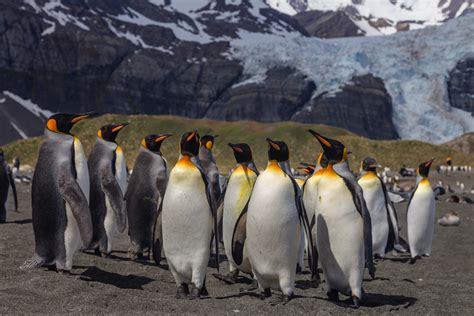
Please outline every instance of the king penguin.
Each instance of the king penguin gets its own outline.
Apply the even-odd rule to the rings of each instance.
[[[135,161],[133,172],[130,178],[125,197],[126,201],[129,230],[129,235],[131,243],[129,250],[129,255],[131,259],[142,258],[144,250],[148,251],[148,260],[150,252],[153,248],[153,257],[157,264],[160,264],[162,243],[161,224],[161,218],[159,214],[161,210],[161,205],[165,192],[168,178],[167,163],[166,159],[161,155],[161,146],[164,140],[173,135],[171,134],[162,134],[156,135],[152,134],[145,137],[141,140],[138,156]],[[153,244],[153,237],[156,224],[156,242]],[[156,249],[152,246],[156,245]]]
[[[328,165],[321,174],[317,190],[316,212],[316,231],[317,235],[316,242],[318,251],[320,255],[320,261],[326,282],[328,298],[333,301],[339,301],[338,292],[351,296],[355,307],[359,307],[362,296],[362,284],[365,267],[366,265],[371,276],[374,277],[375,269],[373,264],[371,222],[369,213],[363,195],[362,189],[358,184],[348,165],[348,150],[342,143],[322,136],[314,131],[308,130],[320,143],[328,160]]]
[[[271,289],[281,290],[283,294],[282,301],[284,305],[291,299],[293,295],[296,272],[298,252],[301,239],[301,231],[306,227],[305,231],[309,232],[309,225],[304,208],[299,187],[293,177],[289,165],[289,151],[285,142],[272,140],[267,138],[268,146],[268,157],[269,161],[266,170],[258,176],[249,201],[247,219],[247,249],[254,276],[263,292],[264,297],[271,296]],[[307,236],[310,244],[309,262],[316,262],[311,235]],[[311,265],[311,272],[317,273],[316,269]]]
[[[430,168],[434,159],[434,158],[420,164],[417,170],[416,186],[409,200],[407,210],[407,225],[408,241],[411,257],[412,258],[411,263],[413,263],[422,256],[430,256],[431,252],[435,218],[435,196],[428,177]]]
[[[406,250],[400,244],[399,240],[397,214],[394,207],[388,195],[388,192],[382,180],[376,173],[376,168],[381,166],[377,164],[376,160],[370,157],[364,159],[361,165],[362,173],[358,180],[359,184],[363,190],[364,198],[371,217],[372,233],[372,251],[374,256],[382,258],[390,250],[394,249],[402,252]]]
[[[170,172],[169,179],[162,206],[162,219],[163,247],[170,270],[175,280],[177,287],[176,297],[180,299],[185,298],[195,299],[207,294],[205,283],[206,271],[210,256],[210,248],[213,229],[217,232],[217,226],[214,196],[212,192],[212,186],[200,164],[199,157],[199,135],[196,131],[183,134],[180,143],[180,156],[177,163]],[[218,258],[219,258],[217,237],[214,233],[214,243],[216,247],[216,262],[218,268]]]
[[[0,223],[6,223],[6,204],[8,197],[9,188],[11,187],[14,199],[15,211],[18,211],[18,203],[16,187],[12,171],[6,162],[5,163],[4,152],[2,148],[0,148]]]
[[[88,246],[92,236],[92,223],[89,208],[89,173],[87,167],[87,161],[81,143],[78,138],[70,134],[71,128],[77,123],[94,115],[88,112],[87,114],[55,114],[47,120],[45,132],[45,139],[40,148],[38,159],[32,183],[32,216],[35,239],[35,256],[24,263],[20,268],[24,269],[35,268],[45,265],[55,265],[59,271],[71,271],[73,255],[79,250]]]
[[[219,172],[217,166],[217,164],[212,152],[215,143],[215,139],[219,135],[205,135],[201,137],[200,142],[199,158],[202,168],[204,171],[212,186],[212,192],[214,196],[214,200],[217,201],[219,200],[221,193],[221,188],[219,180]]]
[[[239,271],[252,275],[252,271],[247,253],[246,244],[246,229],[248,204],[253,187],[259,173],[254,163],[251,149],[249,145],[244,143],[233,144],[229,143],[235,157],[237,164],[230,172],[224,184],[222,192],[223,198],[223,238],[225,251],[229,264],[229,272],[227,275],[213,274],[219,279],[231,284],[236,282]]]
[[[124,198],[128,174],[122,149],[115,141],[119,133],[129,123],[122,123],[120,124],[109,124],[102,127],[98,130],[96,142],[89,156],[88,163],[91,182],[91,190],[90,207],[93,225],[93,236],[91,244],[89,248],[95,250],[97,254],[104,256],[109,256],[112,250],[114,238],[125,230],[126,224],[126,206]]]

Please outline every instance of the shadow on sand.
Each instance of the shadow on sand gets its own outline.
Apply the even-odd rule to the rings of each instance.
[[[109,272],[103,270],[97,267],[90,267],[80,275],[80,279],[85,281],[92,282],[97,282],[112,285],[122,289],[138,289],[143,290],[143,286],[156,280],[146,277],[139,276],[133,275],[127,275],[125,276],[117,273]]]

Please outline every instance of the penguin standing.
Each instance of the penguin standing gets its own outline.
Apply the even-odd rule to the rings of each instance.
[[[200,164],[199,157],[199,135],[196,131],[184,133],[180,142],[180,158],[170,173],[168,183],[163,202],[162,215],[163,247],[169,267],[177,286],[177,298],[198,298],[208,293],[205,284],[206,270],[209,261],[212,231],[217,231],[217,227],[214,196],[212,192],[212,186]],[[219,255],[217,245],[217,233],[215,239],[217,266]],[[190,291],[188,285],[193,285]]]
[[[12,176],[12,171],[6,162],[5,162],[3,149],[0,148],[0,223],[6,223],[6,204],[8,197],[9,187],[11,186],[13,194],[14,199],[15,211],[18,211],[18,204],[16,187],[13,175]]]
[[[376,168],[381,166],[376,163],[375,159],[371,158],[365,158],[362,162],[362,174],[357,181],[362,188],[365,201],[371,217],[372,233],[372,251],[374,256],[382,258],[389,250],[394,249],[402,252],[406,250],[400,244],[399,239],[397,217],[395,209],[388,195],[387,190],[382,179],[376,174]]]
[[[213,146],[214,148],[215,139],[218,135],[213,136],[211,135],[204,135],[200,140],[201,146],[199,152],[199,157],[200,163],[206,175],[209,180],[212,187],[212,192],[214,196],[214,200],[217,201],[219,200],[221,193],[221,188],[219,180],[219,173],[216,162],[212,152]]]
[[[112,250],[114,237],[125,230],[126,224],[126,206],[124,198],[128,174],[122,149],[115,141],[118,134],[128,123],[121,124],[109,124],[102,127],[98,130],[96,142],[89,156],[88,162],[88,166],[90,174],[91,186],[90,208],[92,217],[93,227],[93,237],[89,248],[104,256],[109,256]]]
[[[161,259],[162,236],[161,235],[161,217],[158,216],[161,210],[161,203],[165,193],[168,176],[166,159],[162,155],[160,150],[162,142],[173,134],[161,134],[159,135],[149,135],[143,138],[140,145],[139,153],[135,161],[133,172],[130,178],[125,197],[126,201],[129,230],[131,245],[129,252],[129,256],[133,259],[142,258],[144,250],[148,250],[148,259],[153,245],[157,245],[153,252],[153,257],[158,265]],[[157,228],[156,242],[153,244],[153,236],[155,224]]]
[[[226,256],[229,262],[229,271],[228,275],[214,274],[217,278],[231,284],[236,282],[239,271],[252,275],[252,271],[247,253],[246,244],[246,230],[248,203],[256,180],[259,173],[253,161],[252,153],[249,145],[244,143],[234,144],[228,143],[233,151],[237,164],[231,171],[224,185],[222,193],[223,197],[223,238]]]
[[[328,298],[334,301],[339,301],[338,292],[351,295],[355,307],[359,307],[362,296],[362,282],[366,264],[370,274],[374,278],[375,269],[373,264],[371,223],[370,216],[364,199],[362,190],[349,168],[347,159],[348,153],[347,148],[338,141],[326,138],[313,131],[309,131],[320,143],[328,160],[328,165],[321,175],[317,189],[316,218],[317,248],[320,255],[320,261],[326,282]]]
[[[412,258],[411,263],[413,263],[422,256],[430,256],[431,252],[435,218],[435,195],[428,179],[428,174],[434,158],[420,164],[417,170],[417,175],[416,186],[409,200],[407,210],[407,225],[408,241],[411,257]]]
[[[309,225],[301,198],[300,190],[291,173],[289,166],[289,153],[287,145],[283,142],[266,139],[269,145],[268,154],[269,161],[266,170],[257,177],[248,206],[247,223],[247,239],[246,243],[249,257],[253,272],[265,297],[271,296],[271,289],[283,291],[283,304],[287,303],[293,295],[298,253],[301,237],[301,232],[306,226],[306,231],[309,232]],[[307,235],[310,246],[309,262],[317,262],[311,236]],[[312,266],[311,272],[317,273],[316,269]]]
[[[55,265],[59,271],[69,271],[72,267],[73,255],[80,249],[87,247],[92,237],[92,225],[88,202],[89,198],[89,175],[86,158],[81,143],[78,138],[70,134],[71,128],[77,123],[94,115],[90,113],[77,115],[71,114],[55,114],[48,119],[45,131],[45,140],[41,146],[32,183],[32,216],[35,239],[35,256],[24,263],[21,267],[22,269],[35,268],[45,265]]]

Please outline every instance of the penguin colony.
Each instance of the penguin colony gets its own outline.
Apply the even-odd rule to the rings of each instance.
[[[281,291],[283,305],[293,298],[296,272],[302,270],[304,252],[308,257],[312,285],[318,286],[322,269],[328,298],[337,302],[340,294],[351,296],[354,308],[359,306],[364,294],[362,286],[365,268],[375,278],[374,258],[382,258],[389,250],[406,251],[398,234],[397,215],[383,181],[375,172],[379,166],[373,158],[366,158],[361,164],[361,175],[358,180],[349,169],[348,159],[349,151],[342,143],[308,130],[323,149],[312,164],[303,164],[305,179],[296,178],[292,173],[289,162],[290,153],[286,142],[268,139],[268,165],[260,174],[254,163],[251,148],[246,143],[229,143],[237,164],[228,174],[223,184],[219,184],[219,173],[212,152],[216,136],[208,135],[201,137],[196,130],[183,134],[180,141],[179,160],[171,169],[160,151],[161,145],[171,134],[148,135],[141,140],[134,170],[129,180],[123,152],[115,139],[128,123],[106,125],[99,129],[96,142],[87,160],[79,138],[69,133],[75,124],[97,115],[93,113],[79,114],[55,114],[48,119],[32,184],[33,227],[35,236],[35,254],[20,267],[26,269],[46,266],[67,273],[71,270],[74,254],[80,250],[92,251],[101,256],[110,256],[116,236],[127,229],[130,240],[129,256],[133,259],[154,259],[158,265],[165,258],[177,285],[176,298],[197,298],[208,294],[206,287],[206,269],[213,254],[219,272],[219,241],[223,242],[230,272],[225,275],[214,273],[215,277],[229,284],[235,283],[240,272],[253,278],[252,286],[242,291],[260,290],[263,298],[271,296],[272,290]],[[407,211],[408,246],[413,261],[431,254],[435,209],[435,197],[428,178],[432,159],[421,163],[417,171],[416,187],[411,194]],[[4,216],[4,196],[10,185],[15,188],[0,151],[0,221]]]

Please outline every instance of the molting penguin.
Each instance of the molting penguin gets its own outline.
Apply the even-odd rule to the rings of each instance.
[[[266,170],[258,176],[249,202],[247,220],[247,249],[254,276],[263,292],[264,296],[271,296],[271,289],[282,291],[284,305],[290,300],[293,294],[299,245],[301,240],[301,231],[306,227],[305,231],[309,232],[309,225],[304,208],[299,187],[292,176],[289,166],[289,153],[287,145],[283,142],[266,139],[269,145],[268,154],[269,161]],[[310,246],[309,263],[317,262],[311,236],[307,236]],[[318,273],[316,268],[311,265],[311,272]]]
[[[144,250],[148,250],[148,258],[153,246],[153,256],[157,264],[160,264],[162,244],[161,223],[161,218],[159,215],[161,211],[161,207],[166,188],[168,176],[166,159],[162,155],[160,150],[162,142],[173,134],[161,134],[159,135],[149,135],[143,138],[140,145],[139,153],[135,161],[133,172],[130,178],[125,196],[127,209],[127,214],[131,246],[129,250],[129,256],[133,259],[142,258]],[[153,239],[155,224],[157,233],[154,244]]]
[[[199,152],[199,158],[201,166],[210,182],[212,186],[212,192],[214,196],[214,200],[217,201],[219,200],[221,193],[221,189],[219,181],[219,173],[215,159],[212,152],[213,146],[214,148],[215,139],[218,135],[213,136],[211,135],[204,135],[200,140],[201,146]]]
[[[212,230],[217,231],[215,204],[214,197],[212,193],[212,186],[206,176],[199,162],[199,135],[196,131],[186,133],[181,137],[180,148],[180,156],[177,163],[171,171],[163,202],[162,213],[163,246],[169,267],[177,286],[177,298],[197,298],[208,293],[205,286],[206,269],[209,261]],[[219,255],[217,247],[217,235],[215,234],[216,255],[217,267]],[[193,286],[189,292],[189,285]]]
[[[8,197],[9,187],[11,186],[13,194],[15,207],[15,211],[18,211],[18,203],[17,196],[16,187],[12,171],[6,162],[5,162],[3,149],[0,148],[0,223],[6,223],[6,204]]]
[[[373,264],[371,222],[369,213],[363,195],[362,189],[357,183],[356,179],[349,168],[347,158],[348,152],[346,147],[338,141],[326,138],[310,129],[310,132],[320,143],[328,160],[328,165],[321,175],[318,186],[316,207],[317,213],[316,221],[317,245],[320,256],[320,261],[326,282],[328,296],[330,300],[338,301],[338,292],[352,296],[354,306],[358,307],[362,298],[362,282],[366,264],[370,274],[374,278],[375,269]]]
[[[21,267],[22,269],[35,268],[45,265],[56,265],[57,269],[67,271],[71,270],[73,256],[79,249],[87,247],[92,237],[92,225],[88,202],[89,198],[89,174],[86,160],[82,145],[78,138],[69,133],[73,125],[94,115],[90,113],[77,115],[71,114],[55,114],[48,119],[45,131],[45,140],[41,146],[32,183],[32,216],[35,239],[35,256],[24,263]]]
[[[417,170],[417,175],[416,186],[409,200],[407,210],[407,224],[408,242],[412,259],[410,263],[413,263],[422,256],[430,256],[431,252],[435,218],[435,194],[428,179],[428,174],[434,158],[420,164]]]
[[[365,158],[361,163],[362,174],[358,180],[359,185],[362,187],[365,201],[370,214],[372,227],[372,251],[374,255],[383,258],[386,252],[392,249],[403,252],[406,251],[400,244],[398,230],[398,222],[396,212],[382,179],[376,174],[376,168],[381,166],[376,163],[375,159],[371,158]]]
[[[109,256],[112,250],[113,241],[117,234],[124,232],[126,225],[126,207],[124,198],[128,174],[122,149],[115,141],[118,134],[128,123],[120,124],[109,124],[102,127],[98,130],[96,142],[90,154],[88,161],[88,165],[91,183],[91,190],[90,207],[93,224],[93,236],[90,248],[95,250],[98,255]]]
[[[239,272],[239,270],[250,275],[252,272],[246,249],[246,229],[248,204],[253,187],[259,173],[253,161],[252,153],[249,145],[244,143],[234,144],[228,143],[233,151],[237,164],[230,172],[224,184],[222,193],[223,199],[223,238],[225,250],[229,263],[229,274],[224,276],[217,274],[213,275],[230,284],[235,283]]]

